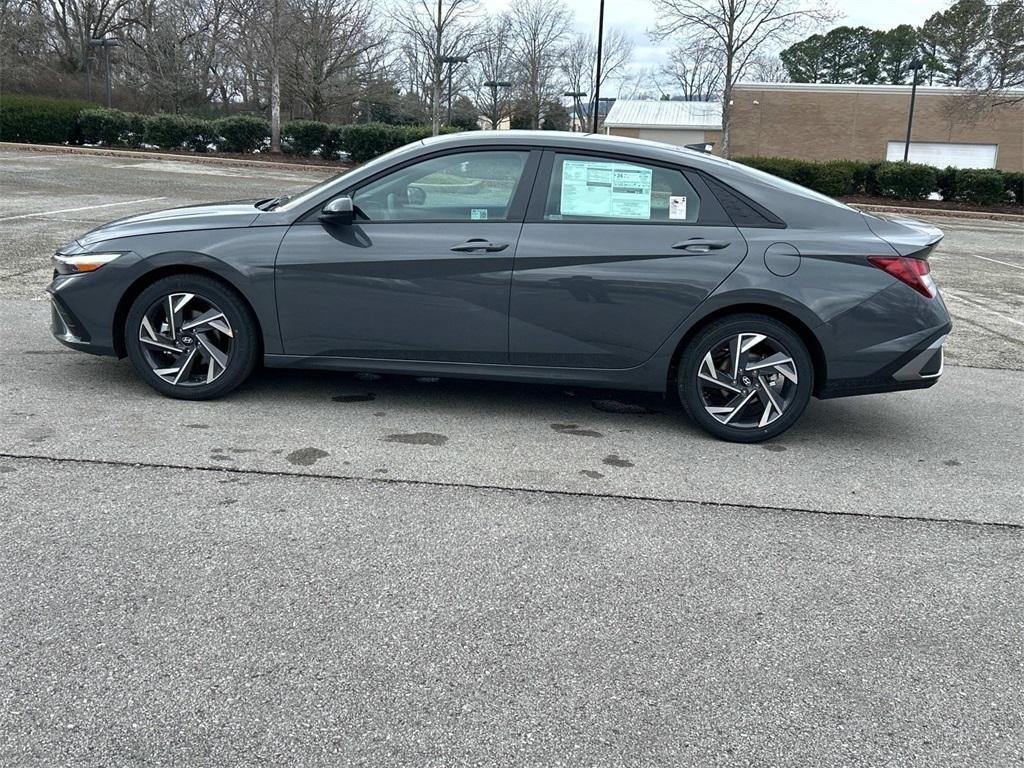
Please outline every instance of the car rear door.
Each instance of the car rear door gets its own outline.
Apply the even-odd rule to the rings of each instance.
[[[648,360],[679,324],[735,269],[747,254],[746,242],[697,173],[686,173],[680,168],[611,154],[568,151],[545,151],[516,253],[510,303],[510,353],[513,364],[560,367],[621,369],[636,366]]]
[[[513,258],[540,153],[520,148],[489,148],[481,150],[448,150],[401,165],[341,193],[352,198],[358,217],[350,226],[320,221],[317,208],[291,227],[281,243],[276,264],[276,291],[285,354],[291,355],[497,363],[508,363],[508,306]]]

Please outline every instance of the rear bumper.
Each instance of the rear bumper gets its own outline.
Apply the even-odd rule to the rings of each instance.
[[[839,379],[828,379],[816,395],[823,399],[929,388],[937,383],[944,370],[944,355],[943,346],[952,325],[947,323],[933,338],[914,347],[877,372],[868,376]]]

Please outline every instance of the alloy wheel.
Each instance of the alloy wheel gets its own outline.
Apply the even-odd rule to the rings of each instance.
[[[185,387],[194,387],[209,384],[216,380],[227,370],[232,354],[235,334],[227,317],[216,304],[209,299],[196,293],[170,293],[153,302],[142,316],[139,331],[139,338],[145,359],[154,373],[169,384]]]
[[[779,420],[796,398],[799,375],[797,366],[789,351],[778,340],[761,333],[739,333],[720,340],[707,351],[698,369],[697,376],[698,392],[702,407],[719,423],[738,429],[761,429]]]

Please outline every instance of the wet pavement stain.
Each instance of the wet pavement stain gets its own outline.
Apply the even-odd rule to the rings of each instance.
[[[785,446],[777,444],[771,443],[761,445],[762,449],[773,452],[782,452],[788,450]]]
[[[571,423],[565,424],[554,423],[550,425],[553,430],[562,434],[600,438],[604,436],[603,433],[593,430],[582,428],[577,424]]]
[[[591,400],[592,407],[599,411],[618,414],[643,415],[654,414],[658,412],[644,406],[632,403],[627,403],[612,399]]]
[[[580,470],[580,474],[592,479],[600,479],[604,477],[602,473],[590,470]]]
[[[622,458],[615,454],[607,455],[603,460],[604,465],[623,468],[634,467],[634,463],[628,460]]]
[[[397,433],[386,436],[384,440],[388,442],[402,443],[416,445],[423,445],[440,446],[445,444],[449,440],[448,436],[442,434],[427,432],[420,432],[416,433]]]
[[[293,465],[310,466],[320,459],[329,456],[329,453],[320,449],[313,447],[308,447],[293,451],[286,456],[287,461]]]
[[[376,396],[374,393],[366,392],[368,393],[352,394],[343,394],[332,397],[332,402],[346,403],[367,402],[375,400]]]

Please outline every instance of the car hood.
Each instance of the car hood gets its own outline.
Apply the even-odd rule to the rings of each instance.
[[[863,213],[868,226],[874,234],[888,243],[902,256],[915,256],[925,259],[931,251],[944,237],[943,232],[938,228],[926,223],[898,215],[891,215],[872,213]]]
[[[255,200],[246,200],[190,206],[156,211],[122,218],[93,229],[78,239],[79,243],[84,246],[111,239],[143,234],[154,234],[201,229],[215,229],[247,227],[258,217],[260,211],[254,206]]]

